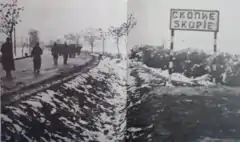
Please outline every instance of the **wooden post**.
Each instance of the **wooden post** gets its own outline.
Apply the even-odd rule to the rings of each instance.
[[[217,46],[217,32],[214,32],[214,47],[213,52],[214,50],[213,57],[214,55],[213,61],[212,70],[212,74],[213,78],[212,79],[213,83],[216,83],[216,69],[217,71],[216,66],[216,60]]]
[[[173,70],[173,56],[174,42],[174,30],[171,30],[171,39],[170,50],[170,54],[169,67],[168,66],[169,70],[168,69],[169,72],[169,78],[168,82],[171,83],[171,77]]]

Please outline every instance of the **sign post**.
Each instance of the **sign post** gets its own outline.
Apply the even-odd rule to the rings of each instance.
[[[217,51],[217,32],[214,32],[214,47],[213,54],[214,58],[213,58],[212,73],[212,77],[213,75],[212,79],[213,83],[216,83],[216,76],[215,76],[217,68],[216,65],[216,59],[217,53],[216,55]]]
[[[213,58],[212,71],[211,69],[212,75],[212,80],[215,84],[216,82],[216,78],[215,74],[216,70],[216,62],[217,42],[217,34],[219,31],[219,11],[215,10],[206,10],[186,9],[171,9],[170,14],[170,20],[171,40],[170,52],[169,69],[169,84],[171,81],[171,75],[173,71],[173,62],[174,62],[173,58],[174,34],[175,30],[190,31],[192,31],[213,32],[214,34],[214,39]]]
[[[171,30],[171,39],[170,50],[170,54],[169,58],[170,56],[169,65],[169,78],[168,82],[171,83],[171,75],[173,71],[174,59],[174,55],[173,51],[174,45],[174,30]]]

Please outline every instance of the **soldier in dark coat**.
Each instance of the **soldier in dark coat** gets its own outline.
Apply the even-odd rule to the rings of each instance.
[[[72,51],[73,49],[72,54],[73,54],[72,57],[75,58],[76,56],[76,46],[74,45],[72,45]]]
[[[72,43],[70,46],[69,44],[70,56],[68,57],[73,58],[75,57],[75,47]]]
[[[69,52],[68,57],[71,58],[72,58],[72,48],[71,44],[69,45],[68,46],[68,54]]]
[[[76,47],[76,54],[79,55],[80,51],[80,46],[78,44]]]
[[[38,73],[40,73],[41,63],[41,56],[43,52],[39,45],[39,43],[38,41],[35,47],[34,47],[31,53],[32,58],[33,56],[33,61],[34,73],[40,74]]]
[[[67,62],[69,54],[69,49],[70,51],[69,47],[65,41],[64,46],[62,50],[63,52],[63,58],[64,64],[67,64]]]
[[[81,44],[79,47],[79,52],[78,54],[79,56],[83,47]]]
[[[75,45],[74,48],[74,56],[76,56],[78,52],[78,45]]]
[[[3,44],[1,49],[2,55],[1,60],[4,71],[5,69],[6,74],[6,78],[8,79],[12,79],[11,71],[15,70],[14,58],[13,57],[12,43],[10,38],[9,37],[6,39],[6,43]]]
[[[76,52],[79,56],[80,55],[82,47],[82,45],[78,45],[76,48]]]
[[[56,43],[55,42],[51,50],[53,57],[54,65],[58,65],[58,59],[59,53],[58,48]]]

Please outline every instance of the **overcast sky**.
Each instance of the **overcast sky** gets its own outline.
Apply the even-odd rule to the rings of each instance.
[[[117,26],[123,23],[126,19],[127,12],[125,0],[19,0],[19,5],[24,6],[25,10],[21,13],[21,18],[23,22],[17,26],[17,38],[20,42],[21,36],[26,37],[28,32],[31,27],[40,31],[41,40],[46,41],[63,37],[64,34],[72,32],[77,33],[83,29],[91,27],[96,28],[102,28],[106,30],[111,26]],[[116,50],[116,48],[112,46],[112,50]],[[6,1],[8,0],[0,0],[0,2]],[[2,35],[0,38],[4,39]]]
[[[170,34],[169,26],[170,8],[196,9],[219,10],[220,12],[220,30],[218,34],[218,49],[222,51],[226,51],[240,54],[240,36],[238,35],[240,32],[240,7],[239,9],[240,0],[128,0],[127,5],[124,0],[70,0],[45,0],[19,0],[20,5],[24,6],[25,10],[21,16],[23,22],[17,26],[17,36],[19,41],[21,36],[26,36],[29,29],[34,28],[40,30],[41,39],[45,41],[58,38],[69,32],[78,32],[88,27],[93,27],[106,29],[112,25],[118,25],[126,20],[126,13],[133,13],[138,20],[138,24],[132,31],[128,40],[129,47],[138,44],[145,44],[160,45],[164,40],[169,44]],[[176,31],[175,38],[175,49],[183,49],[188,47],[204,49],[211,52],[213,48],[213,33],[181,31]],[[109,50],[116,50],[116,48],[112,48],[113,45],[109,45]],[[1,35],[0,38],[4,39]],[[7,0],[0,0],[1,1],[5,1]]]
[[[132,12],[136,17],[138,21],[138,24],[135,29],[133,29],[128,41],[130,47],[131,46],[137,44],[148,44],[157,45],[161,44],[163,40],[170,41],[170,32],[169,28],[170,16],[170,8],[193,9],[220,10],[220,30],[218,34],[218,50],[225,51],[240,54],[240,35],[239,37],[240,29],[240,7],[240,0],[128,0],[128,12]],[[213,51],[213,33],[201,32],[177,31],[175,33],[175,49],[183,49],[189,47],[203,49],[207,51]]]

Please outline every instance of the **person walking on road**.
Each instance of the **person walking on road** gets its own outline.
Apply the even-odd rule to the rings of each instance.
[[[72,50],[72,55],[73,53],[72,58],[74,58],[76,57],[76,47],[77,46],[73,45]]]
[[[80,55],[82,47],[82,45],[78,45],[75,47],[75,51],[77,55]]]
[[[55,42],[51,50],[53,57],[54,65],[58,65],[58,58],[59,54],[58,49],[56,42]]]
[[[76,45],[75,48],[75,55],[80,55],[80,45]]]
[[[15,69],[14,59],[13,57],[12,42],[11,38],[7,37],[9,38],[6,38],[6,42],[2,45],[1,51],[2,53],[1,60],[4,71],[5,69],[6,74],[6,78],[8,79],[12,79],[12,76],[11,71],[14,71]]]
[[[69,50],[70,50],[67,44],[67,42],[64,43],[63,52],[63,57],[64,65],[68,64],[67,63],[68,58],[69,54]]]
[[[43,52],[39,45],[39,43],[38,41],[35,47],[34,47],[31,53],[32,58],[33,56],[33,61],[34,73],[39,74],[40,73],[41,63],[41,56]]]
[[[79,47],[78,55],[80,55],[81,51],[83,47],[81,44]]]
[[[73,44],[68,46],[69,52],[69,58],[75,58],[75,46]]]

